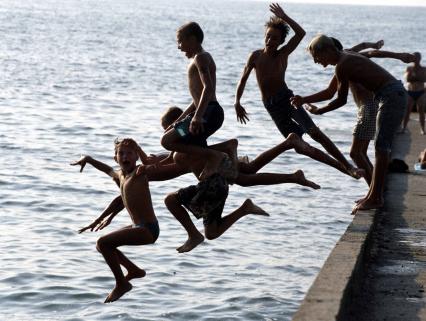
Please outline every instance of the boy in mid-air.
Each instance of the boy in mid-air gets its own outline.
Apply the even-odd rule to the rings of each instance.
[[[163,136],[161,142],[164,148],[170,151],[180,152],[202,157],[207,160],[206,166],[201,174],[201,178],[206,178],[214,173],[222,160],[223,155],[217,151],[207,148],[207,138],[220,128],[224,119],[224,113],[216,98],[216,65],[211,55],[203,49],[202,44],[204,37],[201,27],[195,22],[190,22],[177,29],[177,39],[178,47],[191,61],[188,67],[188,85],[190,93],[192,97],[192,102],[186,110]]]
[[[265,38],[265,48],[255,51],[250,55],[238,85],[234,104],[238,120],[243,123],[249,120],[246,111],[240,102],[247,80],[252,70],[255,69],[257,82],[260,89],[264,105],[282,134],[286,137],[291,133],[295,133],[300,137],[305,133],[309,134],[312,138],[321,144],[334,159],[326,154],[317,153],[307,156],[332,166],[354,178],[359,178],[363,175],[363,171],[353,167],[340,152],[334,144],[313,122],[311,118],[303,108],[294,108],[289,101],[293,93],[287,86],[285,82],[285,75],[289,56],[296,48],[306,33],[300,25],[288,16],[278,4],[271,4],[270,11],[275,14],[266,25]],[[291,26],[295,34],[286,44],[279,48],[284,42]]]
[[[114,158],[121,168],[117,172],[107,165],[88,156],[84,156],[78,161],[70,165],[80,165],[82,170],[87,163],[92,165],[97,169],[106,173],[119,183],[121,193],[121,197],[132,220],[133,224],[103,236],[97,240],[97,249],[103,256],[106,262],[110,268],[116,280],[116,285],[110,294],[106,298],[105,303],[115,301],[133,288],[129,281],[134,278],[144,277],[146,272],[137,266],[126,257],[117,247],[127,245],[142,245],[155,243],[159,235],[159,225],[153,209],[148,182],[146,175],[135,175],[138,167],[135,162],[139,159],[139,147],[134,140],[126,138],[121,141],[115,141],[115,154]],[[100,217],[88,226],[79,230],[80,233],[88,229],[101,229],[107,225],[118,211],[113,213],[109,221],[103,222],[103,219],[109,214],[109,210],[105,210]],[[120,265],[124,266],[129,273],[125,276],[122,271]]]

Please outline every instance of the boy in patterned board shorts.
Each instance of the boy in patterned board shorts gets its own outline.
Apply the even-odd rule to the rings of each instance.
[[[350,156],[358,167],[365,170],[365,180],[370,185],[372,180],[373,166],[368,156],[367,152],[370,141],[374,139],[376,126],[376,118],[378,106],[374,99],[374,94],[355,82],[350,82],[350,89],[353,95],[354,101],[358,108],[357,121],[353,131],[353,140],[350,152]],[[387,58],[391,58],[400,60],[404,62],[409,62],[415,58],[412,54],[404,53],[398,53],[379,50],[384,44],[383,39],[374,43],[366,42],[361,43],[349,49],[344,49],[347,51],[358,52],[366,57]],[[335,94],[337,90],[337,82],[336,77],[333,77],[328,87],[324,90],[308,96],[301,97],[296,95],[292,100],[296,106],[300,106],[300,100],[307,104],[307,110],[313,114],[317,114],[321,108],[311,104],[313,103],[331,99]],[[330,37],[338,50],[343,50],[343,46],[337,39]],[[360,51],[368,48],[372,48],[376,50]]]
[[[374,99],[378,106],[378,110],[376,126],[375,147],[376,155],[372,178],[369,191],[365,197],[358,201],[352,212],[353,214],[360,210],[378,209],[384,205],[383,193],[386,174],[394,135],[399,127],[405,112],[407,101],[407,93],[401,82],[397,80],[387,71],[366,57],[355,52],[339,50],[332,39],[324,35],[317,35],[310,43],[308,48],[315,62],[324,66],[335,65],[335,76],[337,83],[337,97],[326,106],[318,110],[319,115],[346,105],[350,82],[357,83],[374,94]],[[292,100],[298,107],[304,103],[303,98],[298,101]]]

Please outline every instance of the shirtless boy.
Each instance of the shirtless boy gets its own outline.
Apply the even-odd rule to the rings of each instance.
[[[196,185],[192,185],[167,195],[165,199],[165,204],[169,210],[181,224],[185,229],[188,235],[187,241],[176,250],[181,253],[190,251],[204,241],[204,236],[198,230],[190,218],[187,210],[191,211],[198,219],[203,217],[203,222],[205,229],[205,235],[207,239],[211,240],[219,237],[237,221],[248,214],[269,215],[249,199],[248,199],[237,209],[226,216],[222,217],[223,210],[229,189],[229,183],[235,183],[243,186],[264,185],[287,183],[294,183],[316,189],[320,188],[318,185],[306,179],[302,171],[299,170],[292,174],[259,173],[253,174],[244,174],[235,170],[229,157],[226,155],[219,166],[217,172],[206,179],[202,180]],[[181,153],[176,153],[174,156],[175,161],[178,166],[192,172],[198,177],[205,166],[205,160]]]
[[[220,128],[224,119],[224,113],[216,98],[216,65],[211,55],[203,49],[202,44],[204,36],[203,32],[199,25],[195,22],[190,22],[177,29],[177,37],[178,49],[184,52],[187,58],[191,60],[188,69],[188,84],[190,93],[192,97],[192,102],[174,125],[162,136],[161,143],[166,150],[180,152],[202,157],[207,160],[206,167],[202,173],[202,177],[207,177],[213,174],[218,166],[222,159],[222,155],[217,151],[207,148],[206,139]]]
[[[364,178],[370,186],[372,178],[373,166],[368,156],[367,152],[370,141],[374,139],[378,106],[374,99],[373,93],[369,91],[359,84],[350,81],[349,86],[358,110],[357,122],[353,131],[353,140],[350,152],[350,156],[358,167],[365,170]],[[414,57],[408,53],[401,53],[379,50],[384,44],[383,40],[375,42],[364,42],[348,49],[343,49],[342,45],[337,39],[330,37],[338,50],[357,52],[369,58],[391,58],[400,60],[404,62],[411,62]],[[307,104],[307,110],[313,114],[321,114],[321,108],[311,104],[314,103],[332,99],[337,91],[337,78],[334,76],[326,89],[311,95],[302,97],[297,95],[291,98],[291,103],[299,108],[303,103]],[[375,50],[361,51],[372,47]]]
[[[126,139],[115,143],[115,154],[114,158],[121,168],[117,171],[105,164],[95,160],[89,156],[85,156],[70,165],[80,165],[82,170],[87,163],[92,165],[97,169],[106,173],[119,183],[121,193],[121,197],[130,216],[133,224],[103,236],[98,239],[96,248],[103,256],[106,262],[110,268],[116,280],[116,284],[113,290],[106,298],[105,303],[116,301],[124,294],[132,289],[132,285],[129,281],[134,278],[144,277],[146,272],[137,266],[126,257],[117,247],[125,245],[142,245],[155,243],[159,235],[159,225],[153,209],[150,192],[146,175],[135,175],[137,168],[136,161],[139,159],[137,143],[131,139]],[[106,226],[118,212],[110,209],[120,201],[116,199],[95,221],[86,227],[80,229],[80,233],[88,229],[94,229],[99,230]],[[122,271],[120,265],[124,266],[129,273],[125,276]],[[105,222],[104,218],[110,214],[110,216]]]
[[[412,66],[408,66],[405,73],[405,77],[407,82],[408,99],[408,103],[406,112],[403,123],[402,132],[404,132],[408,123],[410,116],[410,114],[414,106],[417,106],[417,110],[419,115],[419,121],[421,129],[421,134],[425,136],[425,101],[426,103],[425,94],[425,90],[424,85],[426,81],[426,67],[421,66],[420,62],[421,60],[421,54],[418,52],[414,52],[415,60]]]
[[[400,124],[404,115],[406,106],[407,96],[406,92],[401,82],[397,80],[387,71],[366,57],[355,52],[343,51],[339,51],[331,38],[324,35],[317,35],[310,43],[308,48],[315,62],[324,66],[335,65],[335,75],[337,82],[337,98],[332,101],[318,112],[321,114],[336,109],[346,104],[350,83],[358,84],[374,94],[374,99],[378,105],[377,123],[376,128],[375,147],[376,155],[372,178],[369,191],[365,197],[357,203],[353,210],[353,214],[359,210],[377,209],[384,205],[383,194],[385,177],[394,135]]]
[[[265,47],[252,53],[249,57],[238,85],[234,104],[238,120],[243,123],[249,120],[245,109],[240,102],[247,80],[252,70],[255,69],[257,82],[260,89],[264,105],[282,134],[287,137],[290,133],[294,133],[301,137],[304,133],[308,133],[313,139],[320,143],[337,162],[333,162],[333,158],[323,153],[321,158],[310,157],[332,166],[353,177],[359,178],[363,175],[363,171],[355,168],[350,164],[333,143],[313,122],[311,118],[303,108],[294,108],[289,102],[294,93],[288,88],[285,82],[285,74],[289,55],[294,51],[306,33],[300,25],[288,16],[278,4],[270,4],[270,11],[276,15],[266,24],[265,41]],[[289,30],[289,26],[294,30],[295,34],[286,44],[279,48],[284,42]]]

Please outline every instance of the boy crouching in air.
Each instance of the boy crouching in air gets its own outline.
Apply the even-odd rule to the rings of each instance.
[[[70,165],[80,165],[82,171],[87,162],[97,169],[106,173],[110,176],[119,184],[122,198],[125,206],[132,220],[133,224],[103,236],[98,239],[96,249],[101,253],[112,272],[116,281],[115,287],[107,297],[105,303],[116,301],[124,294],[132,289],[132,285],[129,281],[134,278],[140,278],[145,276],[146,272],[137,266],[126,257],[117,247],[127,245],[142,245],[155,243],[159,235],[159,225],[153,209],[147,176],[143,174],[136,176],[136,172],[139,166],[135,164],[139,158],[139,146],[133,139],[127,138],[120,141],[115,141],[115,154],[114,159],[120,165],[120,170],[114,171],[111,167],[88,156],[84,156],[78,161]],[[79,230],[80,233],[88,229],[92,230],[97,226],[96,230],[101,229],[111,222],[111,218],[106,225],[103,220],[109,213],[105,211],[101,216],[88,226]],[[120,265],[124,266],[129,273],[125,276],[122,271]]]

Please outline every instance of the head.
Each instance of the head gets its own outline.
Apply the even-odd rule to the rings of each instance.
[[[331,37],[330,38],[333,42],[334,45],[338,51],[342,51],[343,50],[343,46],[339,40],[335,38]]]
[[[265,25],[265,46],[267,50],[276,50],[280,45],[284,43],[285,39],[289,32],[289,27],[287,23],[283,20],[275,16],[270,18],[270,19]]]
[[[174,106],[168,108],[161,118],[161,125],[164,130],[165,130],[179,118],[183,112],[183,110],[178,107]]]
[[[139,148],[138,144],[131,138],[125,138],[121,140],[117,138],[114,142],[115,148],[115,153],[114,160],[119,164],[121,169],[125,172],[129,173],[135,169],[137,160],[138,160],[139,156],[138,152]]]
[[[336,41],[340,48],[343,46],[339,43],[336,38],[333,42],[333,39],[324,35],[320,34],[313,38],[310,43],[307,49],[308,49],[314,60],[314,62],[322,65],[325,67],[330,64],[334,65],[338,62],[340,51],[336,46]]]
[[[200,50],[204,38],[204,34],[201,28],[198,23],[194,22],[189,22],[180,27],[176,32],[176,36],[178,45],[178,49],[184,52],[188,58],[192,58]]]
[[[416,65],[419,65],[421,60],[421,56],[420,52],[414,52],[413,54],[415,59],[414,62]]]

